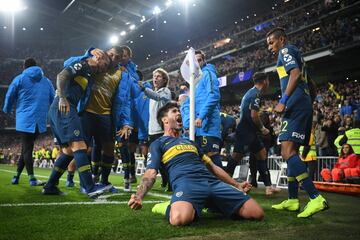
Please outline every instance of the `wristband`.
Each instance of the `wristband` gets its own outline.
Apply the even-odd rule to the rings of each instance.
[[[288,97],[285,93],[281,98],[279,102],[280,103],[284,105],[285,105],[288,99],[289,99],[289,95]]]

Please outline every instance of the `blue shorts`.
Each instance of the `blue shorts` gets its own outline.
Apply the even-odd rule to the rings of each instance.
[[[51,129],[54,135],[57,140],[57,145],[64,146],[71,142],[80,141],[85,141],[85,136],[77,110],[75,106],[70,105],[70,112],[67,114],[61,114],[58,109],[58,105],[59,99],[57,96],[50,107],[48,117]]]
[[[233,151],[237,153],[245,154],[249,152],[254,153],[254,154],[257,153],[264,148],[264,145],[258,134],[254,132],[252,135],[249,135],[245,136],[236,134],[236,137],[234,145],[234,149]]]
[[[229,217],[234,216],[246,201],[250,199],[250,197],[236,188],[230,185],[218,180],[200,179],[181,179],[179,182],[172,185],[174,194],[173,194],[171,199],[171,203],[178,201],[185,201],[191,203],[196,212],[198,218],[201,214],[201,210],[205,207],[216,209],[221,213]]]
[[[86,111],[81,114],[80,119],[81,119],[81,123],[83,127],[87,143],[90,143],[92,138],[94,138],[95,142],[95,143],[99,144],[104,143],[114,142],[114,137],[115,133],[112,121],[112,115],[110,114],[104,115],[87,112]]]
[[[220,153],[220,144],[221,140],[219,138],[207,136],[199,136],[195,138],[195,140],[196,144],[200,147],[205,154],[209,152],[216,152]]]
[[[279,141],[291,141],[299,144],[300,145],[307,145],[309,142],[310,135],[312,124],[312,109],[292,111],[285,111],[282,117],[282,121],[279,136]]]

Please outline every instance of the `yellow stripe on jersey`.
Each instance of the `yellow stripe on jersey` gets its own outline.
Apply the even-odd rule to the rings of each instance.
[[[202,158],[202,161],[206,163],[204,164],[208,164],[212,162],[211,158],[208,156],[204,154]]]
[[[280,66],[276,68],[279,78],[280,79],[284,78],[285,77],[289,75],[287,74],[284,66]]]
[[[180,145],[176,145],[170,148],[163,154],[162,161],[164,164],[176,156],[180,154],[188,152],[192,152],[198,155],[198,151],[196,147],[192,145],[186,144],[188,145],[182,144]]]
[[[84,77],[82,76],[78,76],[74,78],[74,81],[78,83],[81,87],[84,91],[85,90],[88,84],[88,80]]]

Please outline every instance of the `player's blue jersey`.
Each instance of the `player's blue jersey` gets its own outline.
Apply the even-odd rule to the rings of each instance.
[[[298,84],[286,103],[286,109],[311,109],[312,107],[307,81],[307,74],[305,64],[300,53],[299,49],[292,45],[286,45],[281,49],[279,51],[277,65],[276,69],[280,80],[281,87],[281,91],[284,96],[286,88],[287,87],[290,75],[290,71],[295,68],[299,68],[301,72],[301,78]]]
[[[248,90],[242,99],[240,107],[240,121],[237,127],[236,131],[238,135],[248,135],[247,133],[251,134],[255,134],[258,130],[257,126],[256,126],[251,117],[251,110],[259,111],[261,105],[260,92],[254,85],[254,87]]]
[[[82,97],[85,91],[87,91],[88,85],[89,85],[89,81],[92,81],[91,70],[89,66],[85,61],[81,61],[73,64],[65,68],[65,70],[69,71],[71,75],[71,79],[68,83],[65,90],[64,91],[65,96],[71,105],[75,106],[76,107],[79,101]]]
[[[222,140],[224,140],[233,130],[236,124],[236,121],[234,117],[228,114],[224,113],[220,113],[221,119],[221,132]]]
[[[150,145],[150,156],[147,163],[147,169],[154,169],[158,170],[161,164],[164,165],[169,174],[169,178],[171,185],[182,179],[188,178],[197,179],[216,179],[214,175],[212,175],[206,167],[203,161],[201,160],[203,155],[200,149],[194,143],[187,139],[179,138],[168,136],[162,136]]]

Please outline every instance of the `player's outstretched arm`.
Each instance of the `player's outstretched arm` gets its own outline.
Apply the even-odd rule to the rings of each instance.
[[[203,155],[203,159],[209,171],[222,181],[235,187],[244,192],[246,192],[250,190],[251,188],[251,184],[247,183],[249,182],[240,183],[228,175],[224,170],[213,163],[210,158],[205,155]]]
[[[128,206],[133,209],[136,210],[141,209],[142,207],[142,201],[147,192],[151,189],[156,180],[157,171],[154,169],[147,169],[142,178],[141,183],[135,195],[133,193],[128,203]]]

